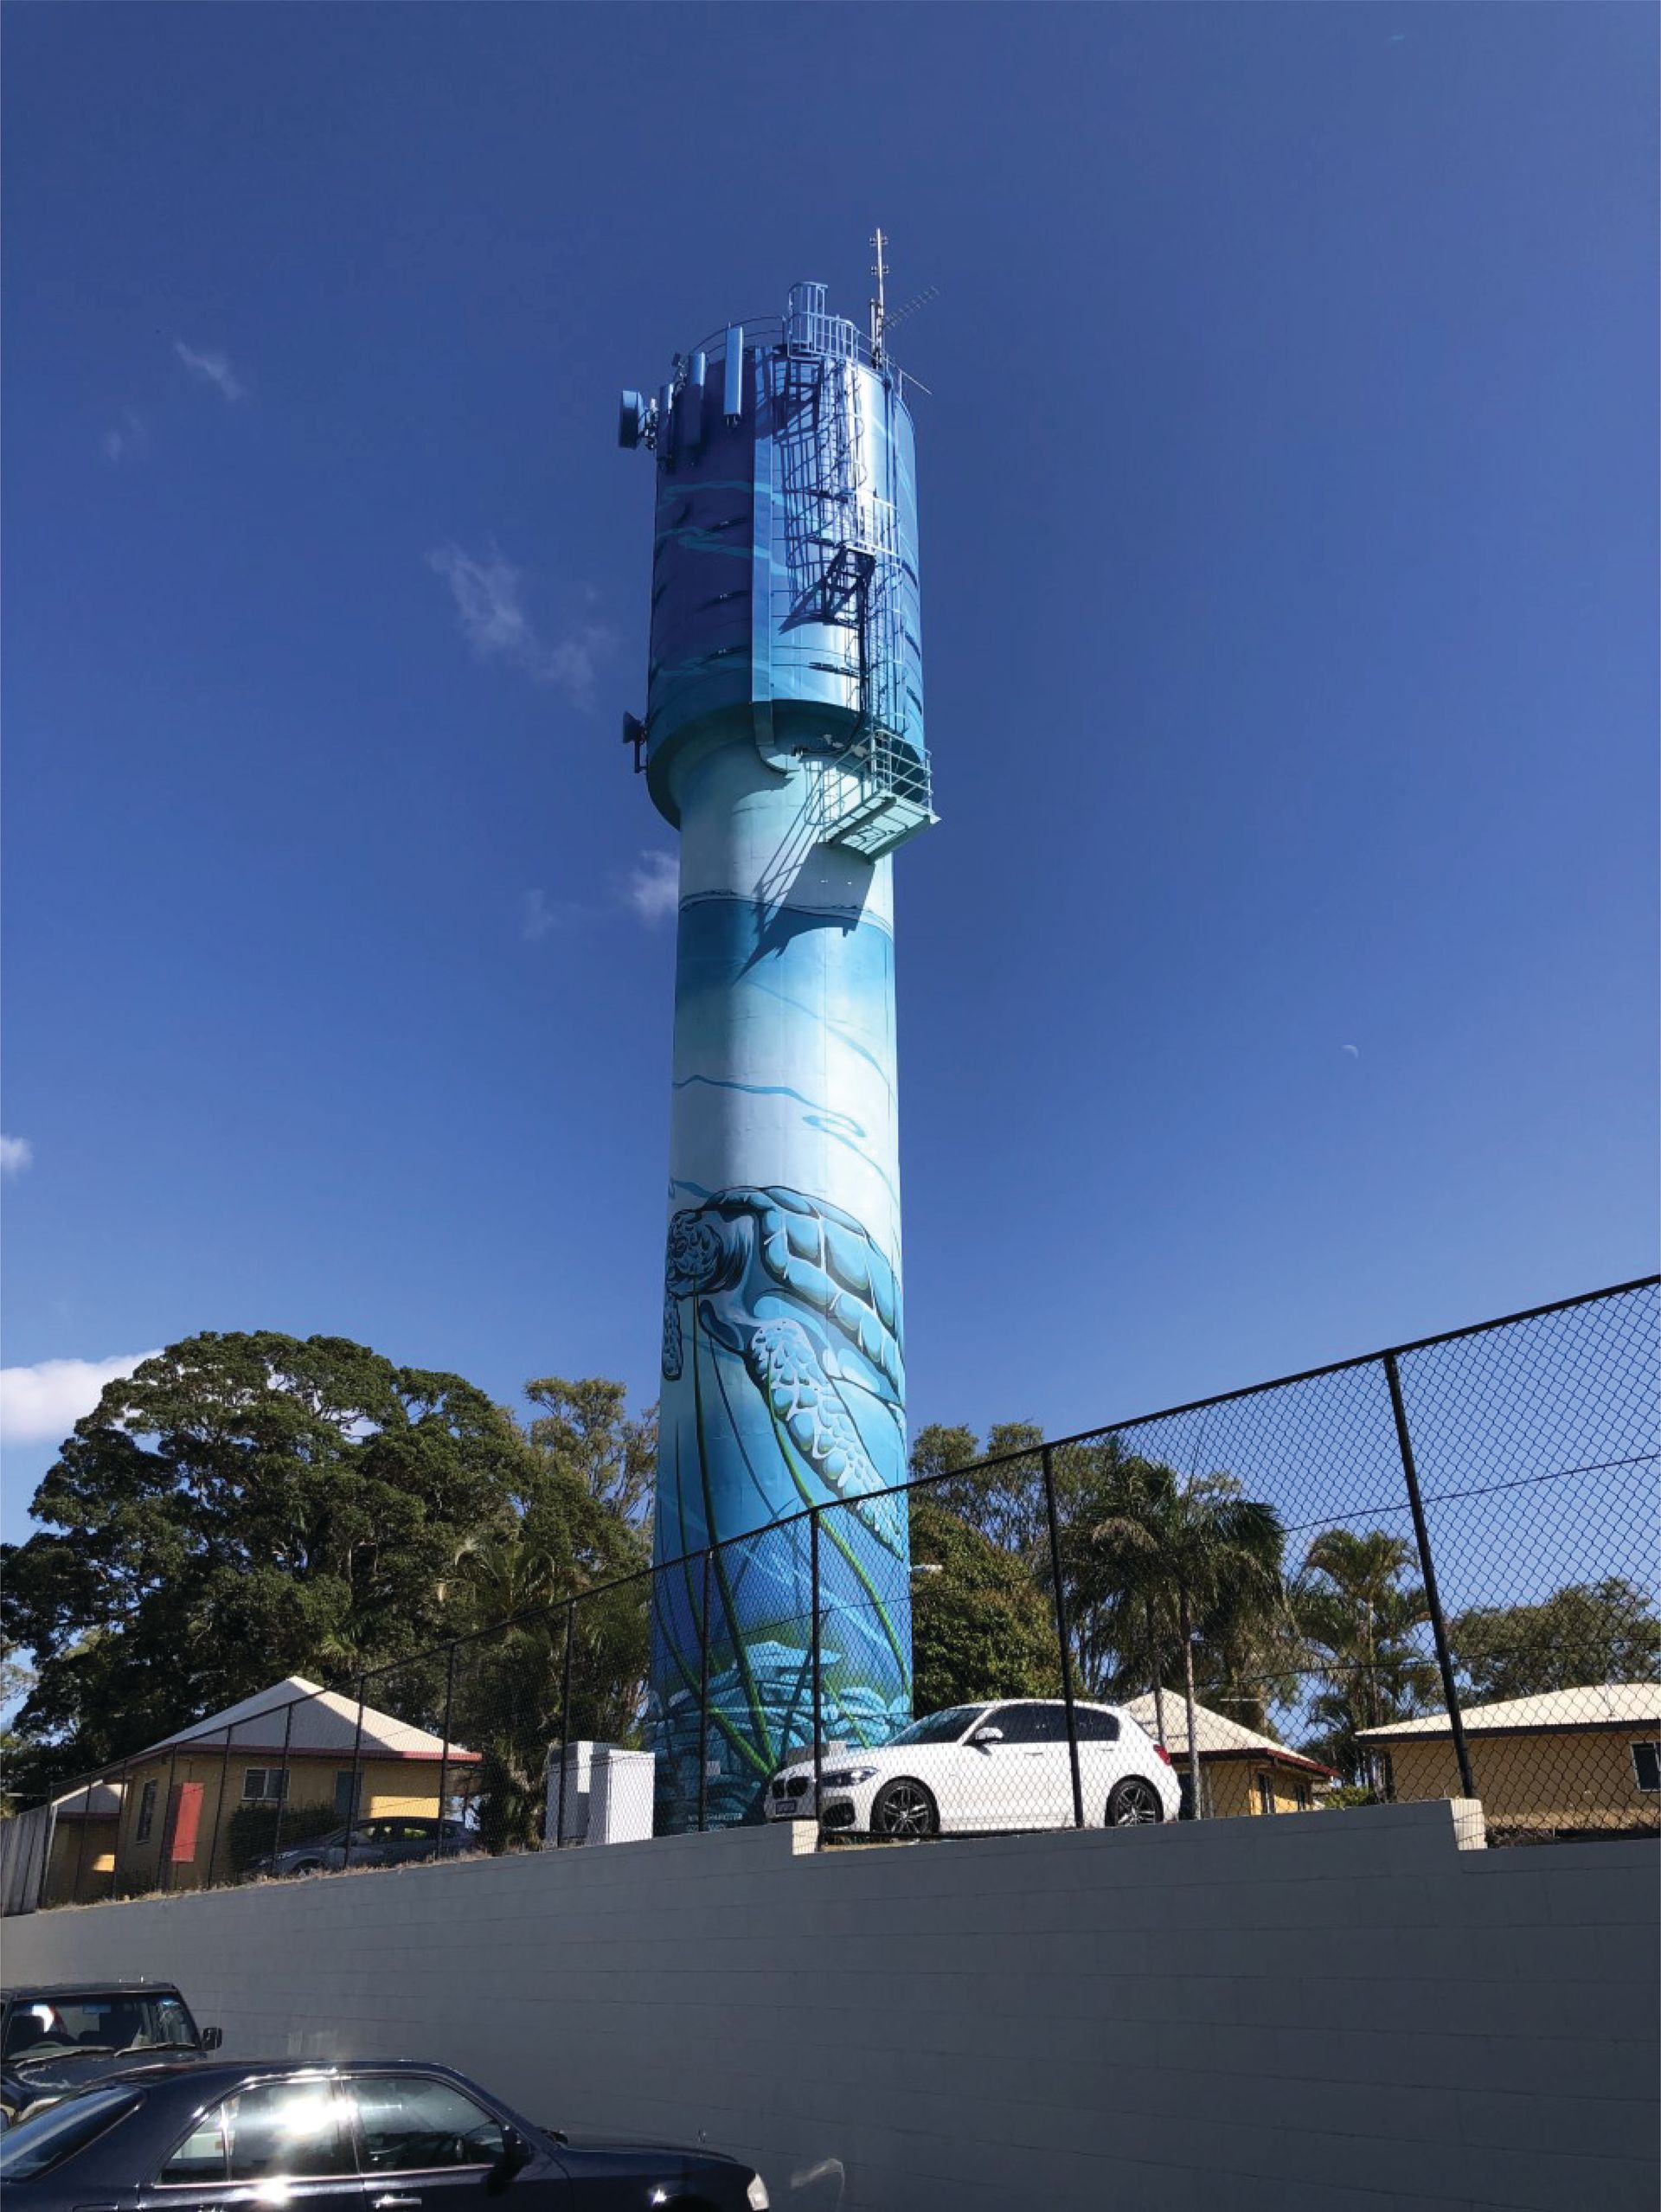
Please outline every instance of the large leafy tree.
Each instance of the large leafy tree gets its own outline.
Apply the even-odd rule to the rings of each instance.
[[[1451,1645],[1464,1679],[1465,1693],[1474,1701],[1494,1702],[1588,1685],[1661,1679],[1661,1625],[1648,1594],[1629,1580],[1617,1576],[1596,1582],[1565,1585],[1538,1604],[1473,1608],[1454,1617],[1449,1625]]]
[[[574,1483],[613,1521],[638,1531],[640,1557],[650,1555],[651,1510],[657,1465],[657,1430],[655,1408],[638,1416],[629,1413],[624,1384],[595,1377],[572,1381],[549,1376],[528,1381],[524,1395],[535,1410],[528,1426],[528,1438],[547,1475],[563,1491]]]
[[[446,1594],[459,1548],[480,1529],[538,1517],[590,1560],[602,1556],[607,1508],[573,1480],[559,1481],[551,1447],[533,1445],[509,1414],[459,1375],[403,1368],[345,1338],[209,1331],[175,1344],[106,1389],[67,1442],[33,1501],[38,1532],[5,1552],[0,1631],[34,1654],[38,1676],[18,1719],[17,1786],[35,1792],[64,1775],[112,1760],[296,1670],[345,1688],[365,1670],[409,1659],[455,1630]],[[411,1692],[425,1702],[432,1685],[411,1666]]]
[[[1024,1561],[941,1504],[927,1488],[911,1492],[912,1622],[915,1711],[922,1714],[980,1699],[1055,1695],[1059,1674],[1055,1614]]]
[[[929,1425],[918,1432],[910,1448],[910,1467],[914,1478],[940,1477],[922,1493],[977,1529],[1005,1552],[1032,1560],[1046,1544],[1046,1516],[1042,1469],[1042,1431],[1030,1423],[995,1424],[982,1444],[971,1428],[962,1425]]]
[[[1426,1593],[1410,1573],[1414,1555],[1408,1542],[1384,1530],[1358,1531],[1340,1528],[1324,1530],[1311,1542],[1292,1592],[1292,1609],[1299,1630],[1325,1684],[1310,1708],[1318,1732],[1306,1748],[1339,1769],[1348,1782],[1375,1787],[1374,1760],[1357,1738],[1359,1732],[1412,1715],[1436,1695],[1439,1677],[1423,1632],[1429,1618]]]

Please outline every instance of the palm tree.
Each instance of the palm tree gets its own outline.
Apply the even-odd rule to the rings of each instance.
[[[1092,1532],[1093,1564],[1126,1632],[1138,1622],[1155,1696],[1157,1725],[1164,1734],[1162,1650],[1172,1627],[1183,1660],[1191,1802],[1194,1817],[1203,1818],[1198,1742],[1196,1643],[1202,1635],[1241,1638],[1279,1620],[1286,1609],[1282,1576],[1284,1526],[1272,1505],[1242,1497],[1232,1478],[1183,1478],[1161,1463],[1126,1459],[1115,1471],[1109,1510]]]
[[[1409,1543],[1383,1529],[1363,1533],[1332,1528],[1311,1542],[1291,1600],[1298,1626],[1326,1677],[1328,1687],[1314,1702],[1314,1716],[1328,1727],[1324,1745],[1347,1778],[1378,1786],[1371,1754],[1356,1741],[1359,1732],[1408,1716],[1436,1693],[1437,1670],[1420,1647],[1415,1633],[1430,1618],[1423,1587],[1405,1580],[1414,1558]]]

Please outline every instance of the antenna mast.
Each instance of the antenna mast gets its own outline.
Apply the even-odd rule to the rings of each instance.
[[[877,289],[870,307],[871,333],[871,350],[873,365],[881,368],[884,359],[887,320],[885,292],[887,270],[885,249],[889,240],[879,226],[870,240],[875,256],[871,268]]]

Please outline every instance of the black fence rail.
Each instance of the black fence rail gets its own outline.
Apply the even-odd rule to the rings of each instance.
[[[787,1549],[799,1607],[750,1620],[746,1581],[760,1531],[529,1611],[332,1689],[280,1688],[67,1787],[0,1827],[0,1901],[7,1912],[320,1871],[644,1837],[772,1818],[815,1823],[824,1843],[1337,1810],[1390,1798],[1479,1798],[1491,1843],[1661,1832],[1661,1636],[1653,1496],[1661,1434],[1657,1377],[1658,1279],[1653,1279],[920,1478],[895,1491],[818,1506],[764,1536]],[[909,1685],[912,1719],[873,1707],[861,1654],[888,1652]],[[682,1672],[653,1686],[654,1630],[673,1618]],[[717,1616],[745,1629],[735,1654],[709,1632]],[[884,1531],[880,1568],[854,1529]]]

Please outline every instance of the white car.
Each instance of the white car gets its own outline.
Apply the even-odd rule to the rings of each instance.
[[[822,1754],[823,1828],[899,1838],[934,1835],[1061,1828],[1075,1824],[1066,1707],[1061,1701],[1018,1700],[956,1707],[920,1718],[879,1749]],[[1084,1822],[1088,1826],[1146,1824],[1177,1818],[1182,1794],[1168,1754],[1123,1708],[1074,1702]],[[786,1766],[772,1779],[764,1802],[770,1820],[814,1818],[814,1763],[809,1759]]]

